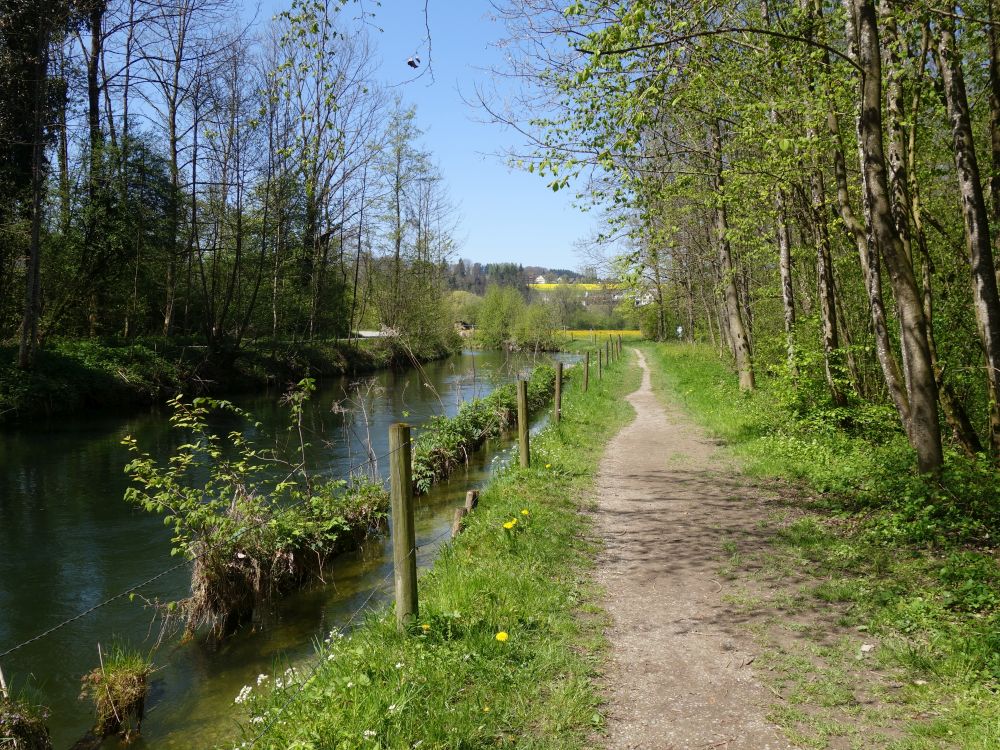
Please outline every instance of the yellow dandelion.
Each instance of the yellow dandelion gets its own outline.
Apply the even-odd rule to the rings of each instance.
[[[546,469],[550,469],[551,468],[551,464],[549,463],[548,462],[545,466]]]
[[[501,631],[496,634],[495,639],[500,642],[504,642],[508,640],[509,636],[506,631]]]
[[[527,509],[523,509],[522,508],[521,513],[523,516],[526,516],[530,515],[529,510]]]
[[[516,525],[518,523],[518,519],[516,517],[511,519],[511,523],[512,525]]]
[[[508,530],[509,530],[513,529],[515,524],[514,521],[508,521],[503,524],[503,527]]]
[[[490,711],[490,707],[488,706],[483,706],[482,710],[484,713],[488,713]]]
[[[421,627],[424,633],[425,633],[429,632],[431,628],[430,624],[426,623],[425,623],[421,625]]]

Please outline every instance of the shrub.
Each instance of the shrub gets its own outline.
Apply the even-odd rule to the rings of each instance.
[[[126,490],[125,499],[149,511],[162,514],[174,533],[172,555],[190,555],[194,560],[191,597],[168,605],[166,610],[184,621],[188,636],[201,626],[208,626],[213,636],[220,639],[253,614],[257,606],[319,574],[328,556],[355,547],[366,535],[383,526],[389,499],[380,484],[362,479],[349,486],[345,481],[318,481],[306,471],[306,443],[300,442],[297,458],[288,459],[271,450],[260,449],[238,429],[231,429],[223,439],[208,426],[209,416],[227,415],[238,419],[238,425],[253,424],[250,415],[228,402],[199,397],[187,404],[179,396],[171,401],[174,411],[170,419],[175,428],[186,431],[189,437],[163,467],[138,448],[137,441],[129,435],[123,442],[137,456],[124,468],[135,484]],[[288,398],[295,428],[301,426],[304,404],[315,385],[304,379]]]
[[[412,464],[412,474],[415,490],[419,493],[426,493],[432,484],[447,476],[458,466],[468,461],[470,454],[489,438],[498,436],[515,425],[517,410],[516,385],[508,384],[495,390],[487,397],[467,402],[454,417],[436,417],[429,421],[414,441]],[[547,403],[554,391],[555,369],[547,364],[535,368],[528,382],[528,412],[536,411]]]

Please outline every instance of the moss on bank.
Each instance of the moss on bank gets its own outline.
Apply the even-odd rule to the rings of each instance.
[[[145,339],[127,343],[86,340],[55,341],[39,352],[35,369],[27,373],[16,368],[16,346],[0,344],[0,425],[40,416],[110,408],[119,409],[164,402],[178,393],[201,394],[231,393],[293,383],[307,376],[318,378],[366,372],[446,357],[458,348],[411,351],[387,339],[314,342],[254,342],[238,350],[210,353],[206,346],[179,340]]]
[[[588,517],[581,513],[605,444],[633,414],[623,396],[638,386],[638,369],[614,364],[599,383],[592,377],[589,394],[581,394],[578,367],[568,373],[562,421],[543,430],[532,442],[533,468],[526,470],[511,466],[498,473],[482,494],[479,509],[468,518],[467,531],[442,550],[434,566],[420,577],[420,613],[409,633],[398,634],[390,611],[371,613],[364,624],[344,638],[338,632],[320,649],[313,667],[293,670],[244,689],[238,698],[249,710],[245,738],[258,738],[254,747],[304,750],[324,748],[456,748],[507,747],[559,749],[588,747],[591,733],[603,723],[592,678],[602,662],[603,628],[594,605],[596,593],[587,576],[595,548],[587,539]]]

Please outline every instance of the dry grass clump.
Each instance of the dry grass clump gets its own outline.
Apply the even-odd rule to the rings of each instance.
[[[81,699],[90,699],[94,705],[96,716],[95,733],[100,736],[118,734],[127,742],[139,734],[149,687],[148,678],[154,668],[150,659],[138,652],[117,644],[107,653],[101,652],[99,646],[100,665],[82,678]]]
[[[48,729],[45,722],[48,716],[48,711],[27,701],[10,697],[4,692],[0,691],[0,750],[52,750],[52,745]]]
[[[379,483],[359,481],[347,489],[337,482],[314,487],[314,494],[307,506],[289,511],[272,507],[267,518],[241,519],[237,527],[247,529],[234,543],[214,546],[197,543],[191,548],[196,557],[192,571],[191,596],[177,603],[173,613],[185,622],[185,637],[192,637],[199,629],[207,629],[212,639],[220,640],[251,619],[258,608],[312,580],[321,579],[327,558],[356,548],[366,537],[385,529],[388,495]]]

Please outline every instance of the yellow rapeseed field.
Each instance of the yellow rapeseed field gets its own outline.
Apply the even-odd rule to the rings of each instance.
[[[586,339],[592,339],[595,334],[599,340],[610,336],[616,336],[621,335],[623,339],[642,339],[642,334],[640,330],[629,329],[625,330],[605,329],[588,330],[580,329],[562,331],[564,335],[568,335],[571,340]]]

